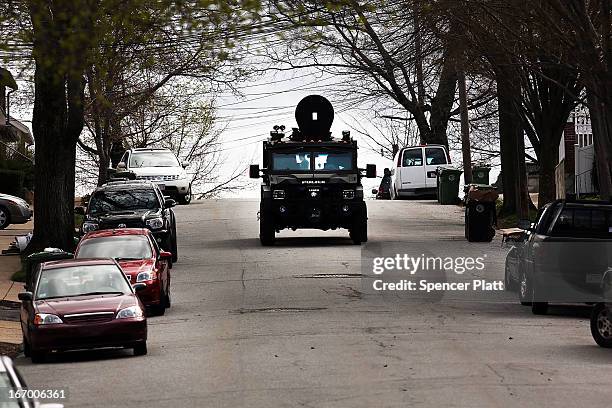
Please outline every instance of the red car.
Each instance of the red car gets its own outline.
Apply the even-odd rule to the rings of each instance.
[[[93,231],[86,234],[81,240],[75,252],[75,259],[98,258],[112,258],[117,261],[132,284],[139,283],[147,284],[145,288],[138,292],[139,297],[144,305],[155,315],[163,315],[166,308],[170,307],[170,268],[172,253],[161,250],[149,229],[131,228],[118,229]]]
[[[18,295],[22,302],[20,319],[24,340],[24,352],[34,363],[44,361],[46,355],[53,351],[110,347],[133,348],[135,356],[147,354],[147,324],[143,305],[134,292],[144,288],[144,284],[137,284],[132,287],[117,263],[111,259],[99,259],[95,260],[67,260],[43,263],[37,268],[32,292],[23,292]]]

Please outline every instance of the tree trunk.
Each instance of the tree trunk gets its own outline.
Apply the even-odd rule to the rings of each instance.
[[[424,142],[434,144],[443,144],[448,150],[448,140],[447,129],[452,107],[455,100],[458,78],[455,66],[455,61],[450,57],[450,53],[446,51],[444,64],[440,76],[439,84],[434,97],[431,102],[430,128],[431,132],[428,140]]]
[[[77,141],[83,127],[83,110],[84,88],[83,69],[81,65],[85,59],[81,44],[84,37],[74,33],[79,31],[73,24],[86,24],[85,19],[70,19],[75,13],[75,4],[68,2],[56,2],[48,4],[33,1],[29,3],[33,32],[33,53],[35,61],[35,96],[32,123],[33,134],[36,141],[35,152],[34,234],[26,253],[32,253],[48,247],[56,247],[67,250],[72,250],[74,246],[74,203],[76,148]],[[75,51],[71,53],[67,51],[67,45],[74,46]]]
[[[518,208],[517,197],[518,179],[518,161],[516,147],[516,140],[522,133],[516,113],[514,102],[513,87],[515,87],[503,73],[497,73],[497,91],[499,115],[500,150],[501,156],[501,169],[503,189],[503,206],[501,210],[500,215],[504,216],[516,213]]]
[[[555,171],[558,160],[559,150],[559,145],[558,138],[550,136],[545,138],[541,134],[540,137],[542,147],[538,153],[539,171],[539,184],[538,207],[541,208],[546,204],[555,200],[556,198],[556,182]]]
[[[469,117],[467,102],[467,93],[465,73],[460,70],[458,82],[459,86],[460,114],[461,120],[461,130],[462,152],[464,178],[464,182],[466,185],[472,182],[472,174],[471,151],[470,140]]]

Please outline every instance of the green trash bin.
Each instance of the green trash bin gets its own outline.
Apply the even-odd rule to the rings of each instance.
[[[30,291],[34,288],[35,279],[34,272],[39,264],[50,261],[69,259],[73,258],[73,254],[56,248],[48,248],[43,251],[31,254],[26,259],[26,279],[25,286],[26,290]]]
[[[474,166],[472,169],[472,184],[489,185],[489,173],[491,169],[489,166]]]
[[[458,196],[460,179],[462,171],[454,168],[439,167],[437,170],[438,179],[438,202],[443,205],[451,205],[456,204],[459,200]]]

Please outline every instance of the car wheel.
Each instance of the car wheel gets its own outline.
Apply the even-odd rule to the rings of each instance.
[[[602,303],[598,303],[593,309],[591,316],[590,323],[591,333],[598,346],[606,348],[612,348],[612,321],[608,307]]]
[[[168,282],[168,285],[165,296],[165,306],[166,308],[170,308],[171,307],[171,303],[170,286],[170,282]]]
[[[147,354],[147,344],[146,342],[147,341],[136,344],[133,348],[133,352],[134,356],[142,356]]]
[[[46,360],[46,353],[39,351],[31,350],[30,348],[30,356],[32,363],[37,364],[44,363]]]
[[[10,214],[8,210],[4,207],[0,206],[0,230],[4,229],[10,225]]]
[[[263,246],[270,246],[274,244],[275,240],[275,229],[272,217],[267,215],[262,211],[260,213],[260,241]]]
[[[519,289],[518,294],[521,305],[526,306],[531,306],[532,304],[531,299],[532,301],[531,285],[528,278],[527,274],[522,270],[519,275],[520,276],[519,285]]]
[[[178,203],[182,205],[189,205],[192,199],[192,195],[191,186],[190,186],[187,194],[183,195],[178,195]]]
[[[548,302],[532,302],[532,313],[536,315],[546,315],[548,310]]]

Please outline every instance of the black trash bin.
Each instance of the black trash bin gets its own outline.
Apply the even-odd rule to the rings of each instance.
[[[491,186],[476,185],[473,184],[466,186],[465,205],[465,238],[470,242],[490,242],[495,235],[496,217],[496,202],[498,194],[495,188]]]
[[[472,167],[472,183],[475,184],[485,185],[489,185],[489,174],[491,169],[490,166],[484,165],[477,165]]]
[[[456,204],[460,201],[458,197],[459,190],[460,178],[462,171],[458,169],[446,167],[438,167],[436,172],[437,176],[437,201],[443,205],[449,205]]]
[[[56,248],[48,248],[43,251],[31,254],[26,259],[26,275],[25,290],[30,291],[34,288],[35,279],[34,272],[39,264],[50,261],[69,259],[73,258],[73,254]]]

